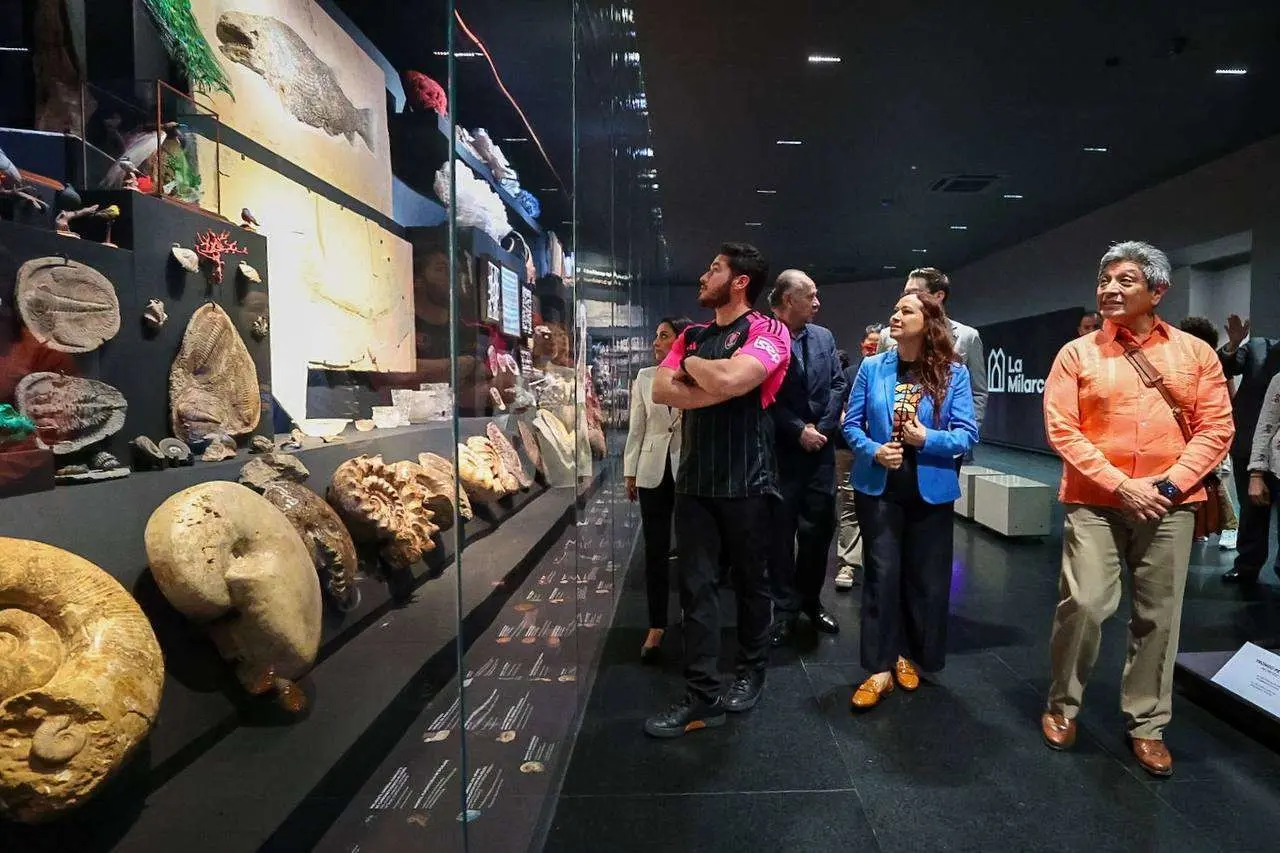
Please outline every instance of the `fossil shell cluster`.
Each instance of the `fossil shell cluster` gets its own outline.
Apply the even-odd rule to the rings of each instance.
[[[458,503],[458,515],[465,521],[471,521],[474,516],[470,500],[466,491],[458,482],[455,476],[453,462],[433,453],[423,453],[418,456],[419,464],[426,472],[431,481],[433,490],[448,497],[450,501]]]
[[[185,441],[198,440],[215,433],[224,433],[234,436],[249,433],[256,428],[262,413],[257,372],[249,352],[225,311],[213,302],[196,309],[187,327],[180,350],[171,367],[170,382],[171,426],[175,435]]]
[[[467,439],[466,444],[484,463],[497,483],[504,496],[512,494],[520,490],[519,482],[512,473],[507,470],[505,463],[494,444],[486,436],[475,436]]]
[[[495,423],[491,422],[486,426],[486,433],[490,442],[495,449],[505,470],[513,477],[519,489],[523,490],[531,487],[532,481],[524,470],[522,462],[516,450],[508,438]]]
[[[36,372],[28,375],[20,381],[15,391],[15,397],[19,410],[36,423],[38,443],[59,455],[74,452],[113,435],[124,426],[127,407],[126,400],[118,389],[103,382],[48,372]]]
[[[213,480],[175,493],[153,512],[145,529],[145,545],[150,568],[163,595],[178,611],[195,622],[205,624],[222,657],[234,665],[238,679],[249,692],[257,694],[275,690],[282,705],[293,712],[305,708],[305,697],[295,683],[313,664],[320,643],[322,608],[320,588],[309,552],[288,518],[268,500],[239,484]]]
[[[265,498],[282,512],[302,538],[331,600],[340,608],[348,609],[360,601],[355,579],[358,563],[354,542],[338,515],[320,495],[301,484],[281,480],[268,483],[262,493]]]
[[[467,444],[457,444],[459,477],[462,485],[470,496],[481,503],[490,503],[501,499],[506,495],[506,491],[495,475],[487,459]]]
[[[119,332],[121,322],[119,305],[113,284],[97,270],[79,262],[58,257],[42,257],[25,262],[18,271],[15,299],[24,322],[37,341],[55,350],[68,353],[85,353],[95,350]]]
[[[164,664],[159,646],[147,618],[130,595],[101,568],[74,554],[37,542],[0,537],[0,816],[27,822],[47,820],[84,802],[129,756],[152,728],[158,711],[164,677]]]
[[[410,462],[386,464],[380,456],[362,456],[346,461],[336,470],[328,491],[328,500],[348,527],[355,541],[379,545],[382,558],[393,568],[406,569],[436,547],[432,537],[439,529],[429,508],[430,483],[422,467]]]

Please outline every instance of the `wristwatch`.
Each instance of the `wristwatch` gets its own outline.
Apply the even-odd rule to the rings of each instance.
[[[1158,492],[1171,501],[1177,500],[1182,495],[1181,490],[1176,487],[1170,480],[1165,479],[1156,483],[1155,486]]]

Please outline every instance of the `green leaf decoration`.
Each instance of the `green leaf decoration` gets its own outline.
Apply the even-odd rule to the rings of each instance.
[[[194,91],[206,94],[221,91],[234,99],[228,76],[199,28],[191,8],[190,0],[143,0],[159,30],[166,49],[175,62],[182,66]]]

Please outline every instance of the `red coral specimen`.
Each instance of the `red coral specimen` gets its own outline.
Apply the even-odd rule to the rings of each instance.
[[[448,110],[448,102],[447,95],[439,83],[425,74],[413,70],[405,71],[406,94],[414,107],[421,110],[433,110],[442,116],[447,116]]]
[[[248,254],[248,249],[239,247],[237,243],[231,239],[228,231],[217,233],[210,230],[198,235],[195,250],[198,255],[208,260],[214,265],[211,279],[213,284],[222,284],[224,271],[223,255]]]

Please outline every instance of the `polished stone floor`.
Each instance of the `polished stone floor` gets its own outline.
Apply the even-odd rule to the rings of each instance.
[[[1280,849],[1280,756],[1180,693],[1175,698],[1175,718],[1166,736],[1177,762],[1175,778],[1159,782],[1146,776],[1129,758],[1118,702],[1128,600],[1105,632],[1103,649],[1086,700],[1079,743],[1074,751],[1058,755],[1041,746],[1037,723],[1047,682],[1048,631],[1056,594],[1060,538],[1014,543],[964,523],[957,523],[949,665],[915,694],[896,693],[872,713],[853,717],[847,708],[852,686],[864,676],[858,665],[858,594],[827,592],[826,601],[842,622],[841,635],[811,639],[804,647],[775,654],[765,696],[753,712],[716,729],[668,742],[652,741],[640,732],[644,716],[668,704],[680,691],[679,666],[641,667],[637,658],[646,625],[642,569],[633,562],[544,848],[549,853],[656,851],[1023,851],[1275,851]],[[1280,643],[1280,583],[1269,569],[1260,588],[1249,594],[1221,585],[1217,577],[1231,559],[1211,542],[1197,547],[1186,603],[1183,650],[1233,649],[1246,639],[1274,647]],[[1056,460],[985,448],[978,461],[1048,482],[1057,480]],[[726,629],[726,670],[732,650],[732,629]],[[668,647],[679,649],[676,630]]]

